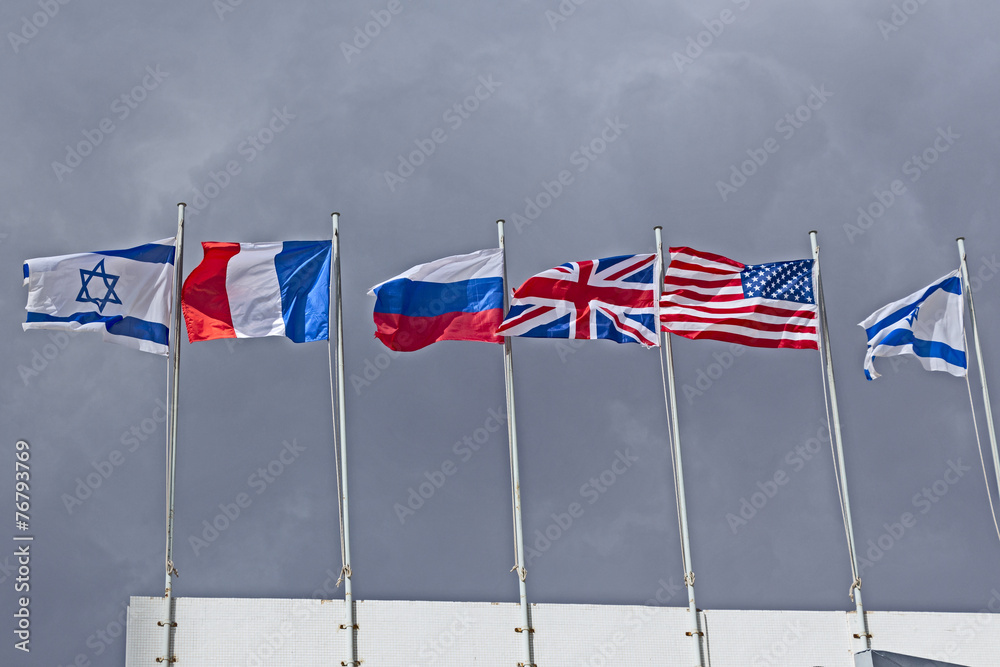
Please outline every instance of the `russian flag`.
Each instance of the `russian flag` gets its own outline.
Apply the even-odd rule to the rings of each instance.
[[[287,241],[260,243],[203,242],[204,259],[184,281],[181,302],[190,342],[224,338],[248,338],[270,336],[285,336],[297,343],[329,339],[330,273],[331,241]]]
[[[399,351],[414,351],[441,340],[460,340],[502,343],[504,339],[495,333],[503,318],[503,250],[498,248],[448,257],[414,267],[396,277],[372,287],[368,293],[377,297],[374,309],[375,336],[391,349]]]

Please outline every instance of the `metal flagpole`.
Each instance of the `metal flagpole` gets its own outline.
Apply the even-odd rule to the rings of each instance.
[[[518,576],[521,618],[521,627],[514,630],[521,634],[523,662],[519,663],[519,667],[533,667],[531,634],[530,609],[526,592],[526,569],[524,565],[524,553],[517,441],[513,380],[512,351],[510,337],[505,336],[503,346],[508,429],[512,483],[512,499],[514,519],[515,553],[516,561],[512,571],[516,570]],[[507,276],[504,231],[504,220],[497,220],[499,243],[499,247],[504,251],[502,275],[503,287],[503,308],[505,314],[509,306],[509,297]]]
[[[959,237],[957,241],[961,262],[961,267],[965,293],[967,294],[979,375],[983,393],[984,407],[998,487],[998,493],[1000,493],[1000,457],[998,453],[997,441],[987,383],[974,307],[973,297],[969,275],[965,246],[963,237]]]
[[[694,586],[695,576],[691,568],[691,554],[685,490],[681,454],[680,437],[670,334],[663,334],[661,323],[657,321],[662,349],[661,354],[666,356],[666,363],[672,447],[672,459],[674,463],[674,478],[682,551],[685,584],[687,589],[689,603],[690,629],[685,635],[692,637],[692,646],[695,664],[700,667],[704,664],[702,654],[702,638],[704,634],[700,629],[700,621],[696,604]],[[654,227],[656,250],[661,260],[661,268],[666,266],[663,256],[661,227]],[[663,283],[663,274],[658,272],[655,279],[655,298],[659,301]]]
[[[857,639],[863,639],[865,649],[871,649],[871,636],[869,632],[862,602],[861,585],[847,482],[842,436],[832,360],[830,339],[827,323],[824,298],[820,274],[818,235],[816,231],[810,231],[809,235],[815,265],[816,297],[820,320],[820,327],[822,334],[822,345],[821,362],[825,359],[826,381],[829,387],[829,398],[832,417],[832,428],[837,454],[841,500],[854,580],[851,587],[851,593],[856,606],[858,632],[853,636]]]
[[[176,661],[171,649],[172,628],[175,627],[172,584],[173,576],[176,572],[173,561],[174,496],[176,461],[176,439],[178,419],[179,371],[181,324],[182,311],[180,301],[183,272],[183,240],[185,203],[178,203],[178,226],[175,241],[174,267],[171,308],[171,327],[169,333],[169,344],[171,356],[171,377],[168,410],[166,473],[167,480],[166,499],[166,508],[165,605],[165,620],[157,623],[164,628],[163,656],[157,661],[169,663]]]
[[[348,630],[348,661],[343,664],[355,667],[358,663],[355,654],[355,632],[357,628],[355,623],[352,588],[352,574],[350,554],[348,499],[348,488],[345,407],[345,381],[340,256],[339,231],[339,212],[331,214],[333,231],[332,244],[336,307],[337,355],[337,382],[340,446],[341,502],[343,527],[343,563],[342,574],[344,578],[345,604],[345,623],[342,628]]]

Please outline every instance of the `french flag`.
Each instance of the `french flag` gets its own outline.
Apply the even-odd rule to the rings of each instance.
[[[372,287],[369,293],[377,298],[374,310],[375,336],[391,349],[399,351],[413,351],[442,340],[460,340],[502,343],[504,339],[495,333],[503,318],[503,250],[498,248],[448,257],[414,267],[396,277]]]
[[[250,243],[203,242],[204,259],[184,281],[181,302],[190,342],[224,338],[248,338],[284,335],[296,343],[329,339],[330,273],[331,241],[287,241],[283,242]]]

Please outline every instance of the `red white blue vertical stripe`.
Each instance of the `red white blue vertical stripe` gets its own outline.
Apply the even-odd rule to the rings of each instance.
[[[607,339],[622,343],[638,343],[648,347],[659,346],[657,318],[658,312],[657,292],[654,288],[654,274],[659,260],[657,254],[638,254],[567,263],[532,276],[514,292],[509,312],[497,332],[505,336],[582,339]]]
[[[327,340],[329,336],[330,276],[331,241],[288,241],[262,243],[237,243],[203,242],[204,259],[185,280],[181,300],[190,342],[224,338],[246,338],[283,335],[295,342]]]

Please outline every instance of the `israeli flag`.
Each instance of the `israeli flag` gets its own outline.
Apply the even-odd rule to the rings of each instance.
[[[31,259],[23,263],[24,285],[28,286],[27,317],[22,329],[48,329],[102,332],[105,341],[114,342],[146,352],[167,355],[170,322],[175,249],[175,240],[171,238],[123,250],[113,250]]]
[[[873,357],[887,357],[909,354],[917,357],[924,369],[945,371],[955,376],[966,376],[967,368],[964,335],[964,304],[960,271],[956,270],[926,288],[881,308],[858,325],[866,330],[868,344],[864,367],[868,380],[879,377],[873,366]]]

